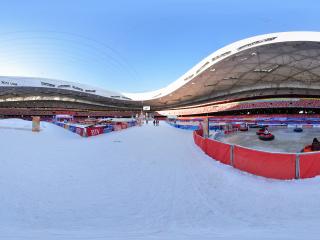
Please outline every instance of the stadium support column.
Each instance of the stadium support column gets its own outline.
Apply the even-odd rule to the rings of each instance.
[[[208,118],[205,118],[203,121],[203,136],[204,138],[208,138],[209,136],[209,123]]]
[[[40,117],[38,116],[33,116],[32,119],[32,131],[35,132],[39,132],[40,130]]]

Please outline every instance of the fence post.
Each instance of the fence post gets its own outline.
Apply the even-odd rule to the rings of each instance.
[[[234,166],[234,145],[230,145],[230,163],[233,168]]]
[[[295,179],[299,179],[300,177],[300,154],[298,153],[296,154],[295,165]]]

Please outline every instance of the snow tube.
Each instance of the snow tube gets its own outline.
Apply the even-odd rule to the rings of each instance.
[[[264,134],[265,129],[263,128],[259,129],[256,133],[258,135]]]
[[[310,145],[308,145],[304,147],[301,151],[302,152],[312,152],[312,146]]]
[[[242,131],[248,131],[248,127],[244,126],[240,126],[239,130]]]
[[[320,150],[312,150],[312,145],[308,145],[304,147],[301,151],[302,152],[316,152],[320,151]]]
[[[294,132],[302,132],[304,130],[301,128],[294,128]]]
[[[274,139],[274,134],[273,136],[270,132],[269,134],[261,134],[259,135],[259,139],[265,141],[270,141]]]

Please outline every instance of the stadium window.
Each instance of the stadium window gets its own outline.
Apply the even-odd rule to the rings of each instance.
[[[1,81],[1,84],[6,85],[8,85],[17,86],[18,84],[14,82],[5,81]]]
[[[70,85],[59,85],[58,88],[70,88]]]
[[[198,73],[202,70],[203,70],[204,67],[210,63],[208,62],[206,62],[203,66],[199,67],[201,68],[197,70],[196,73]]]
[[[272,41],[278,37],[271,37],[269,38],[263,39],[252,42],[248,44],[246,44],[242,46],[237,49],[239,51],[249,47],[251,47],[258,44],[266,42]]]
[[[221,54],[213,58],[212,57],[212,61],[214,61],[225,56],[229,55],[231,52],[232,51],[228,51],[226,52]]]
[[[267,68],[257,68],[252,71],[256,72],[264,72],[269,73],[273,71],[279,67],[279,65],[273,65],[275,66],[271,66]]]
[[[237,79],[239,78],[235,76],[229,76],[231,77],[226,77],[222,79],[224,80]]]
[[[75,86],[72,86],[72,88],[76,90],[83,91],[83,89]]]
[[[50,83],[42,82],[41,81],[41,85],[44,86],[55,87],[55,85]]]
[[[184,79],[184,81],[187,81],[193,77],[193,74],[189,76]]]
[[[93,93],[97,91],[95,90],[85,90],[85,92]]]

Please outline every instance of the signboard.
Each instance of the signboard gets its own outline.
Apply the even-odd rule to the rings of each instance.
[[[87,130],[87,134],[88,138],[90,136],[95,136],[103,133],[103,128],[101,127],[88,127]]]
[[[150,111],[151,107],[150,109],[150,106],[143,106],[143,111]]]

